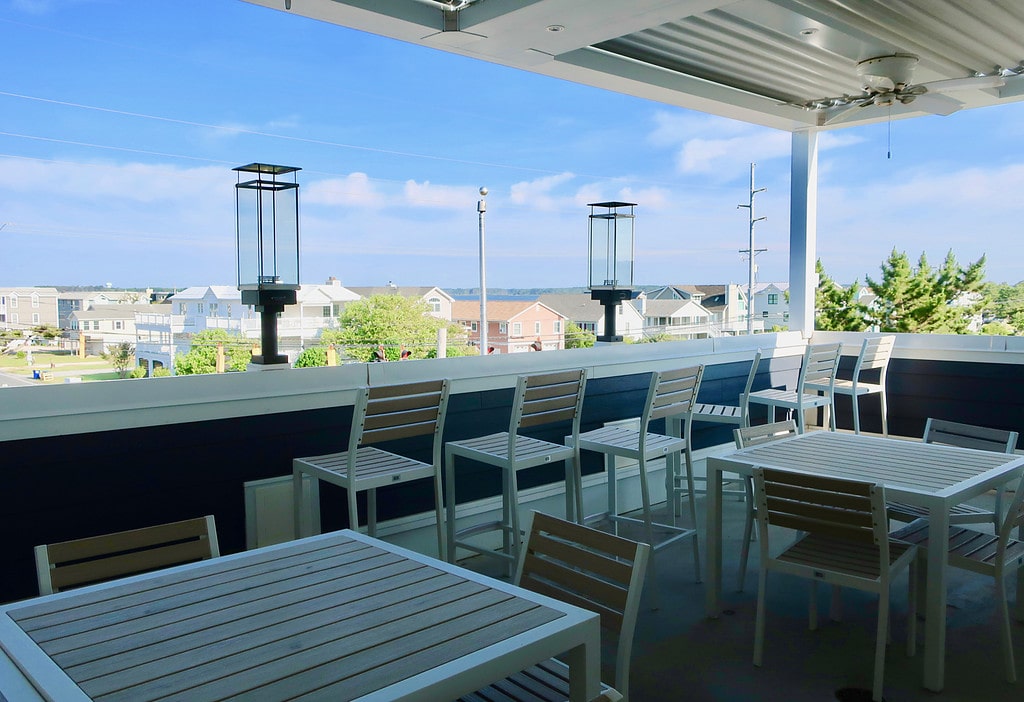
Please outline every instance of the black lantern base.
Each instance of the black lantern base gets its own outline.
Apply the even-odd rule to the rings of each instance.
[[[297,303],[297,291],[293,289],[260,289],[256,290],[242,290],[242,303],[252,305],[261,314],[261,354],[252,356],[252,365],[267,365],[288,364],[288,355],[278,354],[277,315],[284,310],[285,305]]]
[[[632,299],[634,295],[632,290],[626,289],[613,288],[609,289],[591,289],[591,299],[599,301],[604,307],[604,334],[596,337],[597,342],[623,342],[623,335],[616,335],[616,309],[622,301]]]

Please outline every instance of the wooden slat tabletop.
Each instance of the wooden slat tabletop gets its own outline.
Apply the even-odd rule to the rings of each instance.
[[[880,482],[885,485],[888,497],[916,502],[927,496],[947,498],[981,491],[1006,480],[1005,474],[1010,464],[1024,465],[1024,457],[920,442],[820,431],[752,447],[721,457],[723,461],[748,465],[764,465]]]
[[[492,587],[477,577],[464,577],[443,563],[438,568],[342,533],[313,538],[108,585],[3,607],[3,616],[10,618],[89,698],[105,702],[186,699],[192,702],[253,697],[263,700],[308,699],[353,700],[565,617],[566,612],[520,596],[509,587]],[[3,645],[15,658],[25,645],[11,644],[6,633]]]

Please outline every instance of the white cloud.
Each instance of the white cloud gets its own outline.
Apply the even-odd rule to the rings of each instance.
[[[302,200],[304,204],[335,206],[356,206],[370,208],[376,208],[385,205],[386,198],[371,181],[366,173],[356,172],[341,178],[326,179],[313,182],[303,188]]]
[[[689,140],[681,149],[677,158],[677,165],[681,173],[695,173],[727,177],[722,179],[730,179],[745,172],[743,165],[764,160],[781,157],[788,157],[791,152],[791,138],[788,133],[765,129],[758,129],[751,133],[727,138],[715,139],[698,138]]]
[[[513,184],[510,189],[510,202],[519,205],[526,205],[539,210],[546,210],[561,209],[572,203],[572,196],[556,196],[552,194],[558,187],[576,178],[572,173],[564,173],[541,177],[531,181],[523,181]]]
[[[404,187],[404,204],[411,206],[416,206],[446,209],[461,209],[471,207],[479,196],[477,188],[466,186],[433,185],[428,180],[421,183],[411,180],[407,180]]]

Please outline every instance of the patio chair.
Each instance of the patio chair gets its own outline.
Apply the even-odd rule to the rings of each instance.
[[[801,434],[805,429],[805,411],[823,406],[829,417],[829,427],[835,431],[835,420],[833,388],[840,358],[841,344],[823,344],[821,345],[808,345],[803,357],[795,390],[788,390],[771,388],[750,392],[748,396],[748,403],[767,405],[769,413],[768,423],[775,422],[775,408],[786,409],[791,415],[796,412],[796,421]]]
[[[367,534],[377,536],[376,489],[410,481],[429,479],[433,480],[438,555],[443,559],[446,553],[443,523],[443,498],[441,478],[441,444],[450,386],[447,379],[411,383],[358,388],[347,451],[293,459],[295,534],[301,535],[304,492],[302,485],[303,475],[344,488],[346,492],[349,528],[359,530],[357,499],[358,492],[367,492]],[[380,448],[376,444],[420,436],[432,436],[431,462],[425,462]]]
[[[627,700],[632,643],[650,546],[534,511],[515,577],[516,584],[532,591],[600,613],[603,635],[610,632],[616,640],[614,690],[606,686],[597,700]],[[462,698],[461,702],[506,701],[521,700],[566,702],[569,694],[568,667],[556,659],[551,659]]]
[[[820,582],[877,593],[879,600],[877,622],[872,699],[880,702],[882,698],[891,581],[894,575],[909,568],[917,551],[916,546],[888,537],[885,516],[884,487],[878,484],[776,469],[757,467],[754,471],[754,485],[761,551],[753,663],[759,667],[763,661],[765,617],[768,571],[776,571],[809,579],[811,583],[809,621],[811,631],[817,628],[816,584]],[[783,527],[804,533],[773,557],[771,546],[772,527]],[[909,590],[907,652],[912,656],[915,650],[916,596],[913,581]]]
[[[673,504],[665,505],[672,515],[672,524],[654,523],[646,463],[657,458],[666,459],[666,471],[670,470],[668,463],[673,454],[678,457],[688,447],[689,437],[680,438],[650,432],[650,425],[654,420],[687,414],[698,392],[703,372],[703,365],[681,369],[652,373],[645,403],[638,429],[617,425],[605,426],[579,435],[576,443],[580,449],[604,453],[607,472],[608,512],[585,517],[584,522],[605,518],[615,522],[642,524],[648,544],[656,551],[687,537],[692,540],[696,581],[701,581],[699,549],[696,527],[696,513],[692,474],[688,464],[686,475],[691,527],[676,526]],[[638,519],[620,514],[617,505],[617,481],[615,475],[615,462],[617,455],[638,461],[643,517]],[[673,535],[657,544],[654,534],[655,526]],[[654,577],[654,558],[650,562],[652,581]]]
[[[182,564],[214,558],[220,555],[214,516],[208,516],[125,531],[36,546],[34,550],[40,595],[56,593],[66,589],[110,580]]]
[[[724,405],[698,402],[692,406],[692,412],[687,416],[670,418],[672,430],[669,432],[674,436],[690,436],[692,422],[702,422],[732,424],[742,427],[749,426],[749,417],[747,399],[754,381],[762,350],[758,349],[754,355],[743,392],[739,396],[737,405]],[[675,470],[677,463],[672,461],[673,470],[669,477],[671,482],[667,484],[675,515],[681,512],[682,499],[686,493],[686,488],[681,484],[685,477]],[[748,492],[744,489],[723,489],[723,495],[738,495],[748,501]],[[688,468],[692,474],[692,445],[688,442],[685,454]],[[693,480],[697,482],[706,481],[706,477],[694,475]],[[679,425],[685,420],[685,434]],[[697,489],[698,494],[704,491]]]
[[[991,451],[1001,453],[1013,454],[1018,440],[1018,432],[965,424],[932,418],[927,418],[923,439],[924,443],[933,443],[951,446]],[[990,523],[998,530],[1002,512],[1003,495],[1006,486],[1000,486],[996,490],[994,511],[966,503],[960,503],[950,511],[949,519],[950,525]],[[890,518],[902,522],[909,522],[929,516],[926,508],[898,502],[890,502],[887,506]]]
[[[794,420],[790,419],[784,421],[750,427],[741,427],[734,430],[734,440],[737,448],[741,449],[797,435],[797,428]],[[753,490],[752,477],[743,475],[745,490],[745,517],[743,537],[738,574],[737,591],[743,591],[749,557],[750,544],[753,537],[753,528],[756,515]]]
[[[993,577],[996,590],[996,597],[1001,618],[1000,634],[1004,657],[1005,671],[1007,682],[1016,683],[1016,674],[1011,633],[1011,624],[1004,578],[1016,568],[1018,578],[1024,577],[1024,541],[1011,536],[1013,529],[1024,527],[1024,476],[1022,476],[1005,517],[998,527],[996,535],[958,526],[950,526],[948,560],[950,566]],[[892,533],[892,537],[917,545],[923,554],[928,548],[928,519],[919,519]],[[1024,611],[1022,604],[1017,602],[1018,615]],[[922,559],[918,559],[914,569],[920,568]]]
[[[836,379],[832,388],[834,394],[851,396],[854,432],[860,434],[859,397],[878,393],[880,401],[882,434],[888,436],[886,389],[887,370],[896,336],[892,335],[865,338],[855,364],[851,380]],[[868,382],[861,379],[861,374],[866,371],[879,371],[877,382]],[[828,391],[827,384],[806,383],[806,388],[812,390]]]
[[[480,437],[449,441],[445,445],[446,497],[447,530],[449,546],[448,561],[455,563],[457,546],[482,555],[500,558],[507,562],[510,572],[515,566],[522,544],[518,502],[518,472],[528,468],[561,461],[565,462],[566,517],[579,521],[582,517],[582,493],[578,447],[571,445],[559,444],[521,434],[522,430],[571,421],[571,437],[578,436],[587,371],[580,369],[518,377],[508,430]],[[477,524],[456,530],[455,457],[466,458],[499,468],[502,472],[502,521]],[[464,540],[475,535],[497,530],[503,532],[503,548],[501,552]]]

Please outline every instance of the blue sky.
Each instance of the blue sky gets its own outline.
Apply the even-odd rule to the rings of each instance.
[[[747,266],[738,250],[746,248],[749,165],[757,162],[756,214],[768,218],[756,226],[760,281],[785,281],[788,273],[789,135],[388,40],[233,0],[0,0],[0,285],[112,284],[116,287],[234,284],[234,166],[257,161],[301,167],[301,280],[317,284],[333,274],[347,285],[433,285],[470,288],[478,283],[476,190],[487,185],[487,278],[489,287],[558,287],[586,285],[587,203],[615,198],[636,202],[636,281],[644,284],[745,282]],[[986,254],[988,279],[1014,283],[1024,279],[1019,251],[1024,208],[1024,152],[1021,139],[1024,102],[996,108],[891,123],[830,133],[821,138],[818,253],[830,275],[843,282],[874,276],[893,247],[938,266],[950,248],[963,265]]]

